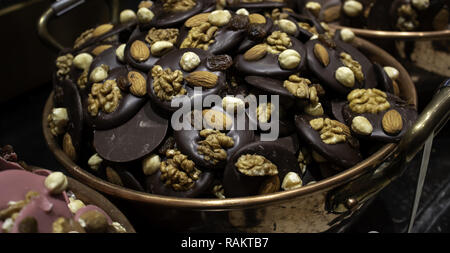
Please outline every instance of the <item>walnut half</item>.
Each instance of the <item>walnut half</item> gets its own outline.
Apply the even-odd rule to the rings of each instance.
[[[234,139],[217,130],[208,129],[200,130],[200,136],[206,139],[197,142],[199,145],[197,149],[198,153],[204,155],[204,159],[207,161],[211,161],[213,164],[217,164],[218,162],[227,159],[227,154],[225,149],[230,148],[234,146]]]
[[[350,131],[347,126],[337,121],[326,118],[317,118],[310,121],[310,124],[313,129],[320,132],[320,137],[324,143],[329,144],[335,144],[340,143],[346,141]]]
[[[250,176],[273,176],[278,174],[278,170],[276,165],[263,156],[254,154],[247,154],[239,157],[238,161],[235,164],[238,170],[245,175]]]
[[[173,97],[186,94],[186,90],[183,86],[183,73],[179,70],[172,71],[170,68],[164,69],[161,66],[157,65],[152,68],[151,72],[153,79],[153,88],[156,96],[163,100],[171,101]]]
[[[387,97],[386,93],[380,90],[374,88],[372,89],[356,89],[352,91],[348,94],[347,99],[349,102],[349,106],[352,111],[359,114],[366,113],[372,113],[374,114],[379,112],[384,111],[390,108],[390,103],[387,101]]]
[[[179,151],[175,149],[168,149],[166,153],[167,160],[162,162],[160,168],[161,174],[160,178],[166,185],[171,186],[173,190],[178,191],[186,191],[194,187],[196,179],[197,181],[201,173],[202,172],[195,167],[195,163],[191,160],[187,159],[187,156],[183,154]]]

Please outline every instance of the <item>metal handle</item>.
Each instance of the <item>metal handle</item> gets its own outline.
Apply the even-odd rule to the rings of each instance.
[[[38,35],[42,41],[53,49],[58,52],[65,48],[50,34],[47,27],[49,22],[53,17],[62,15],[80,5],[86,2],[84,0],[59,0],[54,3],[43,13],[39,19],[37,26]],[[119,4],[118,0],[109,0],[108,2],[111,7],[111,22],[116,23],[119,15]]]
[[[336,213],[346,213],[351,212],[358,208],[363,203],[374,196],[391,182],[401,175],[404,171],[406,166],[422,148],[427,139],[431,136],[437,134],[450,118],[450,78],[442,83],[436,94],[420,115],[414,125],[408,131],[402,139],[397,147],[386,161],[381,162],[375,168],[359,178],[345,185],[330,192],[327,198],[326,207],[328,211]]]

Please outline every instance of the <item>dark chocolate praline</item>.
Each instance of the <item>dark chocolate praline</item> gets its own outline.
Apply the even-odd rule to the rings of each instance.
[[[132,94],[128,91],[121,91],[122,97],[119,101],[119,105],[117,106],[116,110],[110,113],[107,113],[100,110],[96,116],[92,116],[87,109],[89,105],[88,102],[88,93],[93,86],[89,85],[84,89],[86,90],[81,92],[85,118],[88,126],[94,129],[102,130],[111,129],[121,125],[133,117],[144,105],[148,99],[148,96],[138,97]],[[110,70],[108,74],[108,78],[103,81],[110,80],[116,80],[117,83],[118,78],[128,78],[127,76],[130,70],[126,67],[121,67]],[[145,73],[140,72],[144,78],[148,78]]]
[[[186,95],[173,97],[171,101],[164,100],[158,97],[155,92],[153,86],[153,78],[149,77],[147,80],[147,91],[152,102],[161,109],[166,112],[173,112],[182,107],[185,96],[187,96],[193,104],[194,99],[201,99],[208,95],[219,94],[226,86],[226,75],[224,71],[214,71],[207,68],[207,58],[215,56],[205,50],[192,48],[190,49],[185,49],[173,50],[162,57],[154,64],[160,66],[164,69],[169,68],[173,71],[178,70],[182,71],[184,78],[190,73],[197,71],[207,71],[215,74],[219,77],[216,86],[212,88],[202,88],[201,94],[197,93],[194,93],[194,87],[187,83],[186,80],[183,80],[183,87],[187,90]],[[193,70],[189,72],[182,69],[180,65],[180,60],[185,52],[192,52],[198,55],[201,61],[199,65]],[[171,102],[176,105],[172,107]],[[151,76],[151,70],[149,74]]]
[[[269,141],[257,141],[259,142],[254,142],[242,147],[233,154],[228,163],[225,169],[223,180],[223,185],[226,198],[235,197],[241,197],[258,195],[264,181],[269,179],[271,176],[247,176],[238,171],[235,164],[242,155],[251,154],[261,155],[277,166],[280,185],[287,173],[292,171],[301,175],[300,169],[294,154],[278,143]]]
[[[335,39],[336,44],[336,48],[327,47],[325,44],[317,39],[306,42],[306,47],[307,52],[306,54],[309,68],[317,77],[323,86],[332,90],[342,96],[346,96],[351,90],[359,88],[372,88],[376,87],[377,83],[376,75],[374,71],[373,66],[369,59],[358,50],[351,45]],[[340,55],[343,51],[348,54],[361,65],[364,78],[363,82],[361,84],[355,77],[355,83],[353,87],[346,87],[337,81],[335,75],[337,68],[345,66],[340,59]],[[329,56],[329,64],[325,67],[317,58],[314,53],[314,48],[316,43],[320,43],[327,51]]]
[[[312,128],[310,124],[310,121],[316,118],[326,117],[327,116],[315,117],[305,114],[295,115],[295,124],[297,128],[297,133],[299,137],[301,142],[305,143],[315,151],[329,161],[335,164],[344,168],[349,168],[355,165],[363,159],[358,149],[354,147],[347,141],[335,144],[327,144],[323,142],[320,136],[320,132]]]
[[[268,53],[262,58],[256,61],[248,61],[244,59],[244,54],[240,54],[235,57],[235,67],[238,72],[246,76],[263,76],[275,78],[285,78],[293,74],[301,71],[305,67],[306,63],[306,55],[307,53],[305,47],[302,42],[295,38],[291,36],[289,36],[291,40],[292,46],[288,48],[297,51],[300,55],[301,59],[299,64],[296,68],[290,69],[283,69],[280,65],[278,59],[279,54],[274,54]]]
[[[204,159],[204,155],[198,154],[199,141],[204,140],[204,138],[200,136],[200,130],[193,129],[191,130],[174,130],[174,136],[178,149],[190,159],[194,161],[196,165],[209,169],[217,170],[224,167],[232,154],[241,147],[249,143],[253,142],[255,138],[254,131],[249,129],[248,119],[246,115],[242,115],[245,120],[245,129],[243,130],[238,129],[238,114],[233,115],[229,114],[219,106],[216,106],[210,109],[224,113],[233,120],[233,122],[229,130],[225,130],[221,131],[234,140],[234,146],[225,150],[227,154],[227,159],[216,163]]]
[[[94,146],[98,154],[103,158],[109,161],[118,162],[127,162],[136,160],[149,154],[155,150],[161,143],[164,139],[166,135],[169,123],[166,119],[159,116],[153,109],[151,103],[147,102],[139,111],[138,113],[125,123],[115,128],[107,130],[94,130]]]

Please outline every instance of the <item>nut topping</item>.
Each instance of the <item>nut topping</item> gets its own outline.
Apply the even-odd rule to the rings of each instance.
[[[231,19],[231,13],[227,10],[215,10],[208,15],[208,20],[212,25],[220,27],[221,26],[223,26],[229,23]]]
[[[243,56],[246,61],[256,61],[264,57],[267,53],[267,47],[269,47],[265,44],[259,44],[254,46],[245,52]]]
[[[276,165],[263,156],[255,154],[247,154],[239,157],[239,158],[235,165],[239,172],[245,175],[250,176],[273,176],[278,174],[278,170]]]
[[[198,55],[193,52],[185,52],[182,56],[180,60],[180,65],[182,69],[189,72],[193,70],[198,67],[201,62],[201,60]]]
[[[351,129],[356,133],[362,135],[369,135],[372,133],[373,129],[373,127],[369,120],[365,117],[361,116],[357,116],[352,119]]]
[[[340,55],[341,61],[346,67],[350,68],[358,82],[362,83],[364,80],[364,75],[362,71],[362,66],[358,63],[360,62],[355,61],[349,54],[342,52]]]
[[[335,77],[338,82],[344,86],[347,87],[351,88],[354,87],[355,83],[355,77],[353,72],[350,68],[346,67],[340,67],[336,70],[335,75]]]
[[[300,177],[297,173],[293,172],[288,172],[285,176],[282,182],[281,187],[284,190],[289,190],[296,189],[301,187],[303,183]]]
[[[197,149],[198,153],[204,156],[204,160],[210,161],[214,164],[216,164],[220,161],[226,160],[227,154],[226,149],[230,148],[234,146],[234,139],[226,135],[218,130],[208,129],[204,129],[200,131],[200,136],[204,138],[204,139],[198,142],[198,147]]]
[[[266,22],[266,18],[262,15],[257,13],[253,13],[248,16],[250,23],[259,24],[265,24]]]
[[[115,80],[108,80],[103,83],[95,83],[92,85],[91,92],[88,96],[88,111],[92,117],[96,117],[98,113],[100,109],[105,113],[111,113],[115,111],[119,105],[120,100],[122,99],[122,95],[120,90]]]
[[[139,62],[142,62],[147,60],[150,56],[150,50],[145,43],[139,40],[135,40],[132,44],[130,48],[130,53],[133,59]]]
[[[130,88],[129,86],[129,91],[134,95],[140,97],[141,97],[147,94],[147,91],[146,80],[144,76],[138,72],[134,71],[130,71],[127,76],[129,81],[131,84]]]
[[[320,136],[323,142],[327,144],[335,144],[343,142],[347,141],[346,140],[346,135],[347,137],[346,131],[350,132],[349,131],[347,127],[347,129],[343,128],[343,124],[337,121],[329,119],[330,118],[317,118],[310,121],[310,125],[314,130],[319,131],[320,131]]]
[[[179,34],[179,30],[175,28],[159,29],[152,27],[148,32],[147,36],[145,38],[146,42],[150,44],[151,47],[155,42],[162,41],[167,41],[173,44],[175,44],[177,40]]]
[[[173,48],[175,46],[171,43],[173,42],[165,41],[156,41],[151,47],[151,54],[157,56],[161,56],[163,55]]]
[[[271,35],[267,37],[266,41],[269,46],[267,49],[269,53],[276,54],[278,54],[289,48],[289,47],[293,45],[287,33],[285,33],[280,31],[276,31],[271,34]]]
[[[56,66],[58,69],[56,73],[57,76],[59,80],[61,80],[69,78],[68,74],[69,74],[71,66],[72,66],[73,60],[74,59],[73,55],[69,53],[69,54],[64,55],[60,56],[56,59]]]
[[[184,39],[180,46],[180,49],[185,48],[199,48],[204,50],[208,50],[209,45],[215,42],[214,37],[215,34],[219,27],[211,25],[209,22],[205,22],[198,26],[193,27],[188,33],[187,37]]]
[[[202,116],[208,127],[212,127],[213,129],[220,130],[227,130],[231,128],[233,121],[228,115],[222,112],[212,109],[204,109],[202,112]]]
[[[359,114],[366,113],[372,113],[374,114],[379,112],[384,111],[390,108],[390,103],[386,100],[387,96],[386,93],[380,90],[376,89],[356,89],[348,94],[347,99],[349,102],[349,106],[352,111]]]
[[[292,49],[288,49],[286,50],[285,50],[279,55],[278,60],[281,68],[286,69],[294,69],[298,67],[301,61],[301,57],[299,53],[296,51]]]
[[[199,86],[205,88],[212,88],[216,86],[218,81],[218,76],[215,74],[211,72],[207,71],[196,71],[191,73],[185,78],[187,82],[193,86]]]
[[[206,22],[208,22],[209,19],[208,18],[210,14],[211,13],[200,13],[187,19],[184,25],[190,28],[198,26]]]
[[[63,145],[62,145],[64,153],[73,161],[75,161],[77,157],[76,150],[75,152],[75,147],[73,146],[72,139],[69,133],[65,133],[64,137],[63,138]]]
[[[165,0],[163,6],[164,10],[171,12],[183,12],[187,11],[191,9],[196,5],[196,1],[194,0]]]
[[[321,43],[316,43],[314,47],[314,54],[321,64],[325,67],[329,65],[330,60],[328,52],[325,47],[320,44]]]
[[[201,171],[196,168],[193,161],[188,159],[186,155],[181,154],[181,152],[177,150],[173,149],[168,149],[166,153],[167,160],[162,162],[160,168],[161,174],[160,179],[168,186],[172,187],[173,190],[178,191],[186,191],[194,187],[195,183],[199,178]]]
[[[388,111],[384,114],[384,115],[382,119],[382,125],[383,129],[387,134],[394,135],[398,134],[401,131],[403,127],[403,123],[401,114],[397,111],[393,109]]]
[[[93,30],[92,35],[94,37],[98,37],[105,34],[110,31],[112,30],[113,26],[112,24],[104,24],[97,27]]]
[[[163,70],[161,66],[157,65],[152,68],[151,72],[153,79],[153,84],[152,84],[154,91],[159,98],[167,101],[171,101],[173,97],[181,95],[185,95],[187,92],[185,88],[183,88],[183,73],[179,70],[172,71],[172,70],[168,68]]]
[[[54,172],[49,175],[45,178],[44,184],[47,190],[52,194],[59,194],[66,190],[68,186],[68,182],[67,178],[63,173],[59,172]]]

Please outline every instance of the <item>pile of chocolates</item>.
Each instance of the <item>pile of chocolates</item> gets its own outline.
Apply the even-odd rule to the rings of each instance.
[[[31,171],[26,170],[18,163],[17,156],[11,146],[8,145],[0,148],[0,233],[123,233],[127,232],[125,228],[119,222],[113,221],[109,215],[102,209],[95,205],[90,204],[86,204],[78,198],[68,187],[68,179],[62,172],[53,172],[42,169]]]
[[[313,15],[295,12],[287,1],[266,1],[163,0],[159,1],[142,1],[136,10],[122,10],[119,24],[101,24],[86,31],[77,38],[73,47],[62,50],[56,60],[56,69],[54,73],[54,108],[48,116],[48,126],[66,154],[77,164],[91,173],[119,186],[159,195],[195,198],[227,198],[258,195],[295,189],[336,174],[357,164],[387,143],[397,142],[418,117],[415,109],[399,97],[398,70],[372,61],[352,45],[355,35],[347,29],[334,31]]]
[[[328,22],[337,21],[340,25],[357,28],[365,28],[373,30],[384,30],[403,31],[407,32],[414,31],[433,31],[449,29],[449,16],[450,0],[310,0],[303,0],[304,4],[299,4],[303,7],[302,12],[314,15],[323,21]]]

